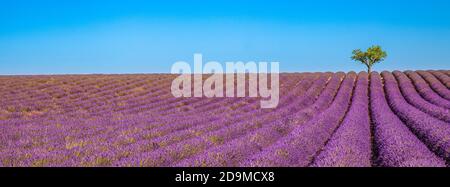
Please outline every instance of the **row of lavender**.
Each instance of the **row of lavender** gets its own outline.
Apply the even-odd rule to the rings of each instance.
[[[0,77],[4,81],[0,83],[3,106],[26,106],[47,99],[55,107],[36,115],[20,115],[21,111],[8,111],[8,107],[2,107],[1,122],[0,165],[7,166],[444,166],[449,164],[450,146],[450,132],[448,72],[442,71],[403,72],[373,73],[370,77],[365,73],[332,74],[326,73],[281,74],[281,96],[279,108],[271,110],[259,110],[256,98],[188,98],[182,99],[170,97],[170,93],[167,89],[173,76],[165,75],[147,77],[141,74],[139,78],[127,75],[116,79],[97,77],[88,81],[80,81],[78,77],[68,79],[40,78],[44,85],[29,84],[19,87],[10,78]],[[16,88],[22,92],[16,97],[17,91],[11,92],[9,88]],[[77,91],[63,91],[68,84],[73,85],[68,89]],[[57,104],[63,105],[64,109],[55,110]],[[23,83],[27,83],[27,79],[21,77]],[[21,99],[31,95],[32,99]]]

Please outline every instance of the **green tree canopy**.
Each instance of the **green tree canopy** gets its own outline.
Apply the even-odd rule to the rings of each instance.
[[[384,51],[383,51],[381,47],[377,45],[375,45],[369,48],[368,48],[366,52],[364,52],[359,49],[353,50],[351,59],[357,61],[358,61],[366,65],[368,70],[369,75],[370,74],[372,66],[377,63],[381,62],[382,61],[387,57],[387,53]]]

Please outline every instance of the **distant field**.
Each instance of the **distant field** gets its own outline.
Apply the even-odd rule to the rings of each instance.
[[[417,71],[372,73],[370,77],[365,73],[284,73],[280,75],[280,102],[276,109],[260,109],[260,98],[174,98],[170,91],[170,86],[176,75],[162,74],[118,75],[0,76],[0,166],[283,166],[292,167],[315,166],[391,166],[395,167],[414,166],[450,166],[450,71]]]

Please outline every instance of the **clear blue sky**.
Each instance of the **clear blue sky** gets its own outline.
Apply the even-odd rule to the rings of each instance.
[[[421,1],[391,0],[361,1],[352,0],[328,1],[323,0],[297,1],[274,0],[270,1],[236,1],[226,0],[205,1],[151,1],[79,0],[75,1],[39,0],[6,0],[0,2],[0,74],[54,74],[77,73],[138,73],[169,72],[171,65],[176,61],[181,60],[192,62],[194,53],[203,53],[205,61],[214,60],[222,62],[239,60],[244,61],[280,61],[280,71],[361,71],[365,67],[350,60],[351,51],[356,48],[366,48],[373,44],[382,45],[388,52],[389,56],[386,61],[375,66],[375,70],[438,69],[450,69],[450,2],[446,0],[425,0]]]

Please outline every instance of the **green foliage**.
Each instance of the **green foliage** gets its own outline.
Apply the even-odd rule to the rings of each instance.
[[[387,57],[387,53],[384,51],[383,51],[381,47],[377,45],[371,46],[373,47],[368,48],[366,52],[364,52],[359,49],[353,50],[351,59],[357,61],[359,61],[367,66],[368,70],[369,74],[371,70],[371,68],[373,65],[382,61]]]

